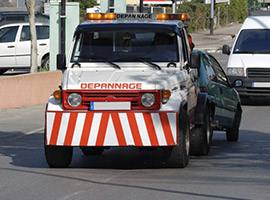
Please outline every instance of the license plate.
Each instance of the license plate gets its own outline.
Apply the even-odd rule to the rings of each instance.
[[[92,110],[131,110],[131,103],[129,102],[90,102],[90,106],[89,109]]]
[[[259,88],[270,88],[270,82],[253,82],[252,87]]]

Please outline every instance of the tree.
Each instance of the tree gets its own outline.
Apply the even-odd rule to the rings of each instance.
[[[29,15],[29,24],[30,28],[31,44],[31,73],[36,72],[38,71],[37,60],[37,38],[35,22],[35,0],[25,0],[25,4]]]
[[[86,9],[89,8],[93,7],[93,6],[97,5],[97,1],[95,0],[71,0],[71,2],[79,2],[80,4],[80,13],[81,17],[84,17],[86,12]]]

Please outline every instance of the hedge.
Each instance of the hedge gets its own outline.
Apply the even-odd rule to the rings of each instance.
[[[230,4],[224,3],[220,3],[215,5],[215,14],[216,20],[216,25],[220,25],[222,26],[228,24],[232,22],[239,22],[239,23],[243,22],[246,17],[247,17],[248,11],[248,6],[247,0],[230,0]],[[183,2],[185,3],[179,5],[177,11],[178,12],[188,12],[191,17],[191,21],[189,25],[189,31],[195,31],[203,29],[207,29],[209,28],[210,10],[210,6],[209,4],[205,4],[197,0],[193,0],[190,2]]]

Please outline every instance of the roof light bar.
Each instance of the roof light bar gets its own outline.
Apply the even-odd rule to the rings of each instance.
[[[156,20],[177,20],[186,21],[190,20],[190,18],[188,14],[187,13],[175,14],[167,14],[161,13],[163,14],[157,14],[156,16]]]
[[[86,15],[86,19],[89,20],[115,20],[117,18],[115,13],[87,13]]]

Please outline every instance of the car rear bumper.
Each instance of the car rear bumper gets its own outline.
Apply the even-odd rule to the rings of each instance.
[[[87,111],[83,112],[71,111],[53,111],[47,110],[46,112],[45,145],[66,146],[102,146],[106,147],[115,146],[133,146],[142,147],[147,146],[151,147],[168,146],[173,146],[177,145],[178,125],[178,112],[144,112],[122,111]]]
[[[238,92],[241,98],[242,97],[252,97],[257,98],[266,97],[270,97],[270,78],[253,78],[238,76],[228,76],[230,82],[235,88]],[[238,87],[235,87],[235,83],[237,80],[241,80],[242,82],[242,86]]]

